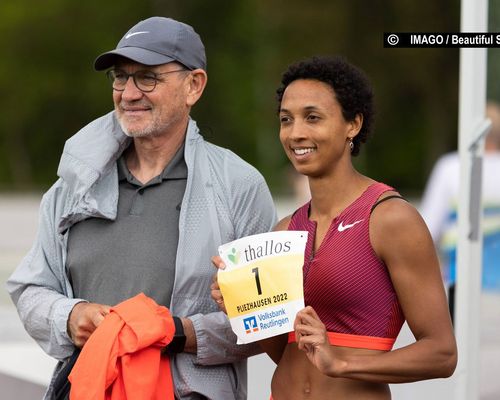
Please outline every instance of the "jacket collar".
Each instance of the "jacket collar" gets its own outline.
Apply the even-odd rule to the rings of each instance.
[[[118,175],[116,161],[131,142],[131,138],[123,132],[116,118],[114,110],[113,111],[91,122],[66,141],[58,169],[57,174],[65,183],[69,191],[66,199],[63,213],[59,225],[59,232],[62,233],[75,223],[89,217],[100,217],[114,220],[116,217],[118,197]],[[190,118],[186,134],[185,157],[189,172],[192,165],[195,144],[201,137],[195,121]]]

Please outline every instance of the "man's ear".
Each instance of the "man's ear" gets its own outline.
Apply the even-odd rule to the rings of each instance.
[[[205,71],[201,69],[196,69],[192,71],[191,70],[189,78],[188,85],[187,105],[191,107],[198,101],[202,94],[207,83],[207,79],[208,79],[207,75]]]

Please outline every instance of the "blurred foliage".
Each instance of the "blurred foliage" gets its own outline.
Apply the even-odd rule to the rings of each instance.
[[[249,1],[155,0],[108,2],[89,0],[82,2],[59,0],[3,0],[0,4],[0,85],[2,89],[0,121],[0,184],[2,189],[46,188],[53,182],[64,141],[84,125],[112,108],[111,91],[104,75],[93,71],[92,64],[96,55],[113,48],[125,32],[138,21],[153,15],[169,16],[191,24],[203,39],[207,50],[209,83],[205,94],[192,113],[208,140],[231,149],[260,169],[271,185],[274,193],[284,193],[290,185],[286,180],[288,164],[279,145],[275,93],[282,72],[290,62],[317,54],[341,54],[366,71],[375,88],[377,111],[376,134],[362,150],[356,165],[364,173],[397,187],[407,195],[420,192],[434,161],[442,153],[456,148],[458,96],[458,49],[387,49],[383,47],[383,32],[459,31],[460,2],[456,0],[424,1],[402,0],[309,0],[257,0]]]
[[[496,48],[488,49],[488,59],[487,74],[488,78],[487,83],[487,98],[495,101],[500,102],[500,79],[498,79],[500,72],[500,49]],[[496,1],[490,1],[489,10],[488,31],[493,32],[500,32],[500,2]]]

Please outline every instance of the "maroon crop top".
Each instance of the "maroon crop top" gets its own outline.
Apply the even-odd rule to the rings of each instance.
[[[316,222],[310,221],[309,216],[310,201],[293,214],[288,230],[304,230],[309,232],[303,267],[305,304],[313,307],[329,332],[330,342],[335,345],[370,349],[387,350],[391,349],[405,319],[387,268],[375,253],[371,245],[369,235],[369,222],[372,209],[383,193],[394,189],[382,183],[374,183],[367,188],[364,193],[343,211],[333,220],[316,254],[312,253],[316,229]]]

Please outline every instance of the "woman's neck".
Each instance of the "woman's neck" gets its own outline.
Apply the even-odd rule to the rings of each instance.
[[[324,219],[330,220],[334,218],[362,194],[370,184],[375,181],[359,173],[352,167],[345,171],[321,177],[309,177],[309,181],[311,193],[311,219],[315,220]]]

